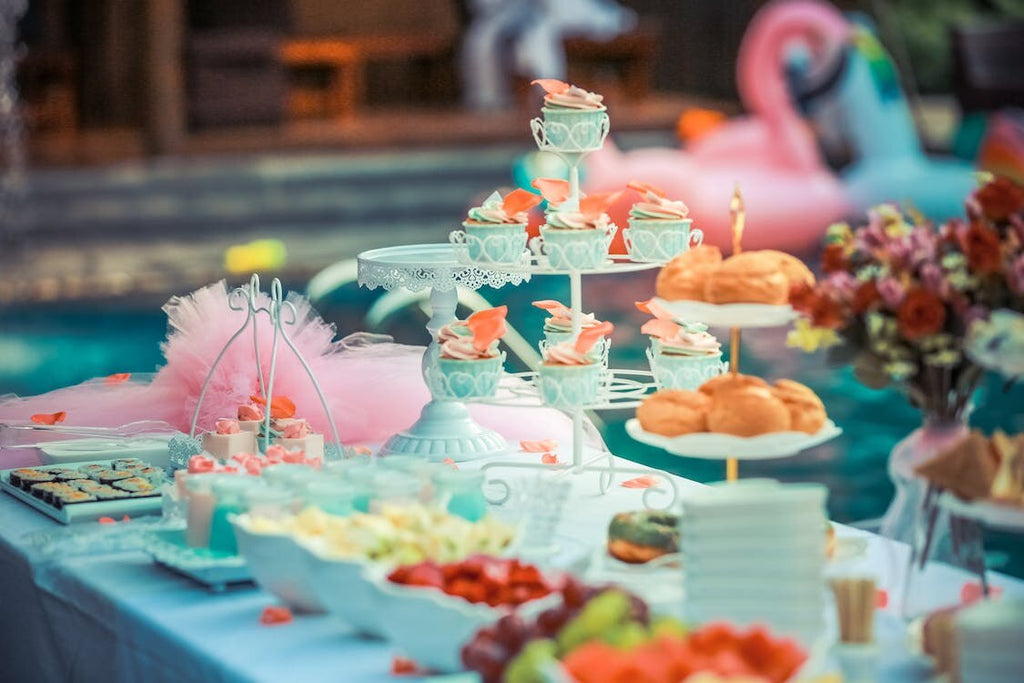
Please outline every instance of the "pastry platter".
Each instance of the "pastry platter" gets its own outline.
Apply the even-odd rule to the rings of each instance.
[[[939,498],[938,505],[952,515],[977,521],[989,527],[1009,530],[1024,531],[1024,508],[1014,505],[997,503],[983,500],[967,502],[948,492],[944,492]]]
[[[689,300],[677,300],[671,301],[657,297],[653,300],[681,320],[702,322],[710,326],[721,327],[752,328],[768,328],[784,326],[789,324],[798,317],[798,313],[789,305],[775,305],[752,303],[713,304],[701,301]]]
[[[636,440],[649,445],[661,448],[674,455],[697,458],[719,460],[730,458],[741,460],[756,460],[789,457],[833,439],[843,432],[829,419],[815,435],[791,431],[770,433],[752,437],[742,437],[726,434],[704,432],[668,437],[643,430],[638,419],[632,418],[626,424],[627,433]]]

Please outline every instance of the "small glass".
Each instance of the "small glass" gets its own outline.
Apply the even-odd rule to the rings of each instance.
[[[233,527],[228,520],[229,515],[241,514],[246,510],[245,496],[248,491],[263,485],[257,478],[243,475],[234,475],[214,481],[212,490],[215,501],[210,523],[209,540],[209,547],[211,551],[237,556],[237,543]]]
[[[219,475],[209,474],[189,476],[183,480],[187,490],[186,525],[186,541],[189,547],[198,548],[204,548],[209,546],[211,520],[215,503],[215,499],[212,489],[212,485]]]
[[[296,472],[307,471],[312,469],[306,465],[295,463],[280,463],[263,468],[261,475],[262,479],[266,482],[273,485],[288,485]]]
[[[286,487],[271,485],[266,485],[255,487],[245,493],[245,502],[251,515],[270,519],[279,520],[292,514],[295,497],[293,492]]]
[[[353,503],[357,492],[355,488],[347,482],[332,478],[325,478],[320,480],[308,482],[305,488],[304,497],[306,505],[316,507],[330,515],[345,517],[350,516],[354,511]]]
[[[321,471],[328,476],[346,479],[349,473],[353,471],[373,467],[373,462],[369,457],[358,456],[325,462]]]
[[[488,503],[483,491],[485,473],[481,471],[448,470],[435,473],[434,480],[441,506],[450,513],[463,518],[471,522],[477,522],[486,516],[488,511]]]
[[[370,503],[370,512],[379,513],[383,505],[394,506],[408,506],[418,504],[422,485],[418,477],[405,473],[393,471],[381,470],[373,478],[373,498]]]
[[[382,468],[402,472],[417,477],[421,483],[421,489],[419,497],[420,503],[429,504],[435,497],[435,489],[433,481],[434,477],[441,467],[445,466],[414,456],[394,455],[382,457],[378,462]]]
[[[369,514],[371,501],[375,496],[375,486],[374,482],[380,470],[375,465],[348,470],[343,480],[353,488],[354,492],[352,504],[355,511]]]

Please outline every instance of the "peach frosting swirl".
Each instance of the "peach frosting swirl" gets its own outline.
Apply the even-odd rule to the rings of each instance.
[[[575,341],[570,341],[548,346],[544,352],[544,360],[547,365],[564,365],[568,366],[585,365],[589,365],[595,362],[587,353],[582,353],[577,350]]]
[[[545,95],[544,105],[549,108],[553,108],[587,110],[600,109],[604,108],[603,101],[603,96],[586,90],[575,85],[571,85],[561,92],[550,92]]]
[[[629,213],[630,217],[635,219],[662,220],[681,220],[687,218],[689,211],[684,202],[671,200],[649,191],[644,195],[644,200],[633,205]]]
[[[708,333],[706,325],[695,323],[687,323],[679,326],[678,330],[674,336],[661,339],[663,353],[674,355],[714,355],[720,353],[721,344],[714,336]]]
[[[528,211],[523,211],[509,215],[504,208],[504,201],[499,192],[495,191],[478,207],[471,208],[468,212],[466,222],[473,224],[526,224],[529,219]]]
[[[569,230],[607,230],[610,222],[609,216],[605,213],[595,214],[586,214],[576,211],[557,211],[548,213],[546,217],[547,228]]]
[[[462,320],[457,320],[440,328],[438,332],[437,339],[438,343],[442,344],[448,341],[455,340],[461,338],[472,338],[472,334],[466,321]]]
[[[488,348],[481,351],[475,347],[471,336],[465,336],[448,339],[441,344],[439,357],[452,360],[480,360],[492,358],[498,355],[498,341],[493,342]]]

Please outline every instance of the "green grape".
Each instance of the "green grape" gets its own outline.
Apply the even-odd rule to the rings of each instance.
[[[661,616],[653,619],[650,629],[652,637],[668,636],[679,637],[685,637],[687,633],[687,628],[681,621],[670,616]]]
[[[541,672],[544,664],[556,661],[557,653],[557,644],[552,640],[545,639],[531,641],[525,646],[518,656],[513,659],[505,670],[504,679],[505,683],[545,683],[546,679]]]
[[[642,625],[636,622],[628,622],[613,627],[602,634],[601,639],[608,644],[621,649],[628,650],[643,644],[648,641],[649,637],[647,629]]]
[[[558,643],[562,652],[569,652],[585,642],[601,637],[607,631],[626,620],[631,610],[631,603],[628,596],[620,591],[610,590],[601,593],[588,601],[578,615],[567,623],[558,636]]]

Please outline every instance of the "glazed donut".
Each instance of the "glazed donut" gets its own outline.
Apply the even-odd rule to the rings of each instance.
[[[607,546],[609,554],[621,561],[634,564],[645,563],[664,555],[679,552],[680,539],[678,525],[678,517],[667,512],[643,510],[645,511],[622,512],[615,515],[609,524]]]

